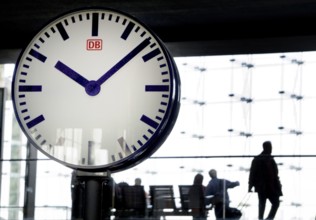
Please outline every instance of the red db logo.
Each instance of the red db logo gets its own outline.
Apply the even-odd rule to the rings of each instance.
[[[102,39],[89,39],[87,40],[86,49],[89,50],[102,50]]]

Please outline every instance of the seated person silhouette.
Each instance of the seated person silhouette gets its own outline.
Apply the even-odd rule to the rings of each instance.
[[[191,212],[194,220],[206,220],[207,218],[207,212],[206,207],[204,193],[205,195],[205,187],[202,183],[204,178],[202,174],[199,173],[195,175],[194,179],[193,184],[190,188],[188,195],[189,201],[189,209],[191,209]]]

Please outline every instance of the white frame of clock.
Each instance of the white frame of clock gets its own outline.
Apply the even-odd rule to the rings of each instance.
[[[21,128],[31,144],[50,158],[71,168],[87,171],[108,171],[115,172],[135,166],[152,155],[165,141],[174,127],[180,109],[180,78],[175,62],[169,51],[157,35],[143,23],[134,17],[124,12],[108,8],[95,7],[78,9],[64,13],[42,27],[22,51],[16,63],[12,85],[12,97],[15,114]]]

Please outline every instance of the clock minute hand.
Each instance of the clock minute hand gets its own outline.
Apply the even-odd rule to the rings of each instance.
[[[78,73],[73,70],[69,67],[60,61],[57,61],[56,65],[55,63],[55,68],[59,70],[59,71],[63,73],[79,84],[84,87],[89,83],[89,80],[88,80]]]
[[[117,63],[110,69],[99,78],[96,82],[97,83],[100,85],[101,85],[106,81],[120,69],[132,59],[140,52],[146,47],[150,44],[150,42],[149,38],[148,38],[143,41],[131,51]]]

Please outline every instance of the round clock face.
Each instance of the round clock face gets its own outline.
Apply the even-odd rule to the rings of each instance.
[[[47,156],[72,168],[86,170],[99,171],[103,170],[116,171],[128,168],[137,164],[151,155],[160,147],[170,133],[179,112],[180,82],[176,66],[172,57],[159,38],[143,24],[132,16],[115,10],[103,8],[90,8],[69,12],[59,17],[41,29],[22,52],[17,62],[12,85],[12,96],[15,113],[22,129],[30,142]]]

